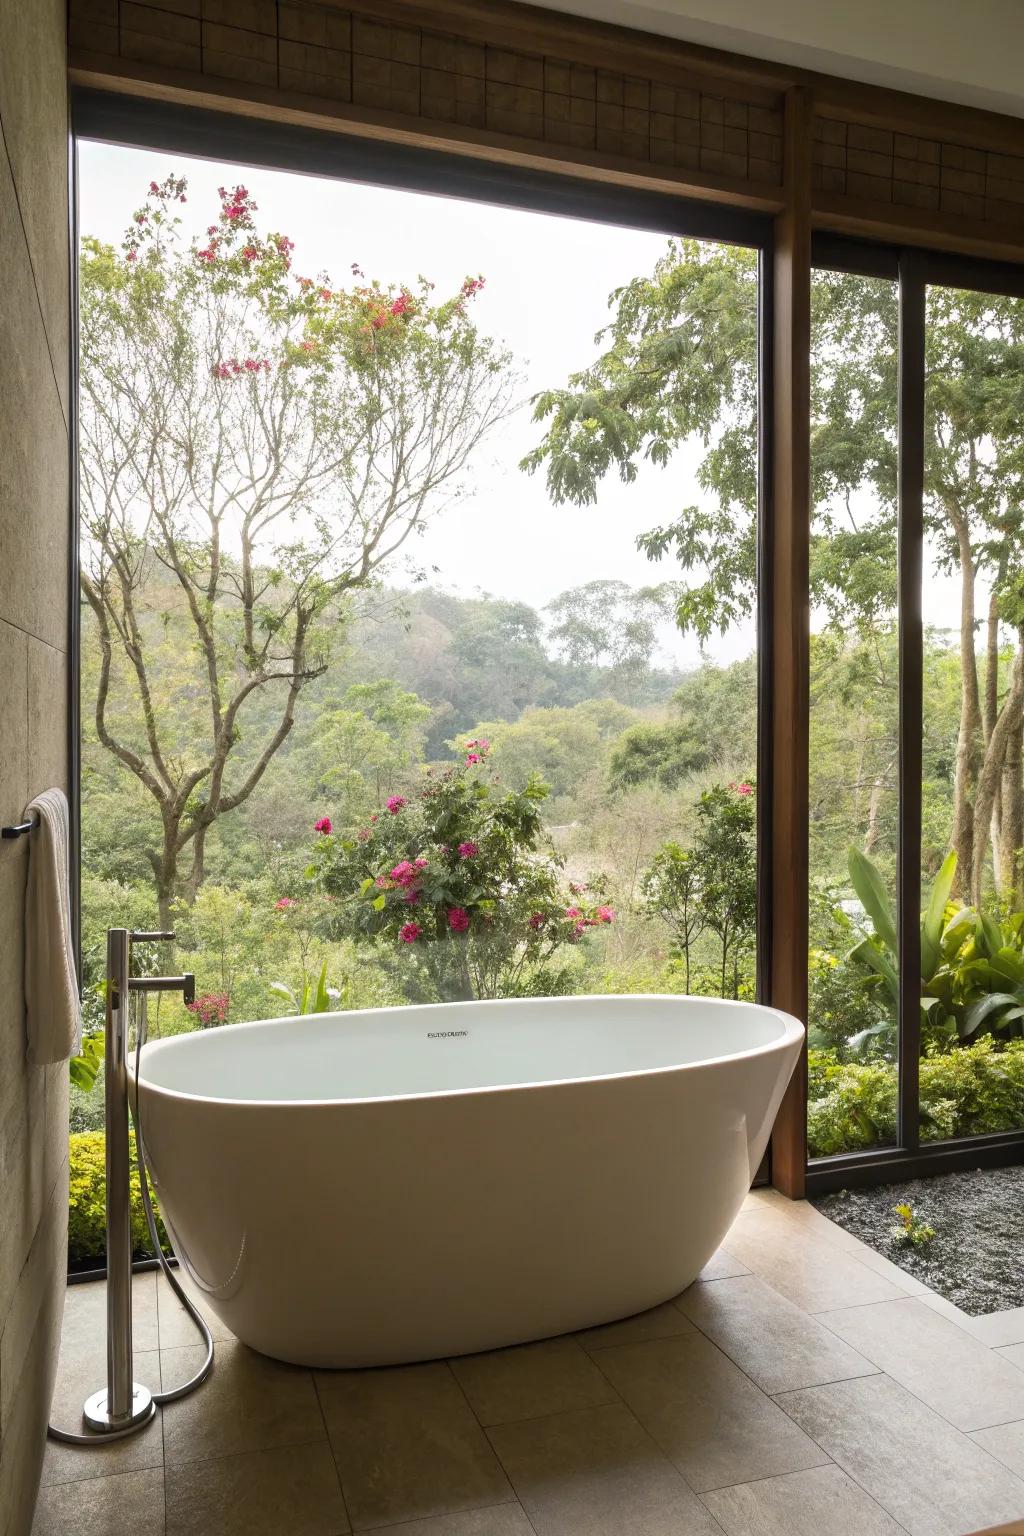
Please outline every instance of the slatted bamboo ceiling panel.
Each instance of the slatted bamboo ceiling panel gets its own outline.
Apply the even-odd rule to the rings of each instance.
[[[862,203],[883,203],[994,224],[1024,226],[1024,157],[820,116],[814,120],[814,188]]]
[[[541,143],[548,148],[633,164],[678,178],[684,171],[767,189],[780,186],[782,175],[782,115],[779,94],[721,79],[673,81],[671,67],[658,79],[466,38],[373,15],[373,7],[343,9],[309,0],[70,0],[72,64],[95,69],[104,57],[139,68],[246,85],[332,104]]]

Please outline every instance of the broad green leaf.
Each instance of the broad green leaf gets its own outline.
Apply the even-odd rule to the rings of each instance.
[[[957,864],[956,851],[951,851],[945,859],[934,880],[928,906],[921,923],[921,975],[924,982],[930,980],[939,965],[945,908],[949,900]]]
[[[878,937],[895,954],[897,950],[896,924],[882,878],[873,862],[856,848],[851,846],[848,857],[849,871],[854,890],[873,924]]]

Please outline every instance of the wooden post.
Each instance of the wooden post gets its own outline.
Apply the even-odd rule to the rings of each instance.
[[[810,447],[811,108],[807,90],[797,86],[787,94],[785,106],[784,171],[786,207],[776,218],[773,275],[772,395],[773,403],[771,600],[773,623],[771,656],[772,702],[769,725],[772,772],[771,827],[770,1002],[806,1021],[808,934],[808,750]],[[806,1050],[787,1089],[772,1135],[772,1183],[792,1199],[805,1194],[807,1075]]]

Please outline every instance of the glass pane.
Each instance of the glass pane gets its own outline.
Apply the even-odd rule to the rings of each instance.
[[[896,505],[897,286],[888,280],[821,271],[814,273],[812,293],[812,478],[814,501],[811,556],[809,1035],[808,1145],[812,1158],[894,1143],[896,1137],[897,1071],[895,898],[898,808],[898,677]]]
[[[923,1141],[1024,1128],[1024,890],[1021,879],[1024,838],[1024,764],[1021,751],[1024,685],[1021,491],[1024,479],[1024,300],[934,286],[927,294],[924,615],[923,829],[922,1030],[920,1109]]]
[[[746,250],[387,189],[179,159],[172,173],[159,154],[82,145],[83,801],[86,956],[96,1024],[106,925],[176,926],[179,967],[197,972],[195,1007],[165,996],[150,1009],[152,1034],[318,1008],[351,1009],[507,995],[664,991],[752,997],[755,985],[757,254]],[[76,1129],[99,1124],[97,1095],[75,1094]]]

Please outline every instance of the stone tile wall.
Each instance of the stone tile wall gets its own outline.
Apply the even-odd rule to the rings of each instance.
[[[66,785],[67,595],[69,546],[68,478],[69,414],[68,153],[65,14],[62,0],[0,0],[0,479],[0,823],[21,819],[26,802],[45,786]],[[67,1068],[26,1066],[22,952],[27,840],[0,842],[0,1531],[5,1536],[27,1536],[36,1494],[59,1338],[66,1264],[67,1184]]]

